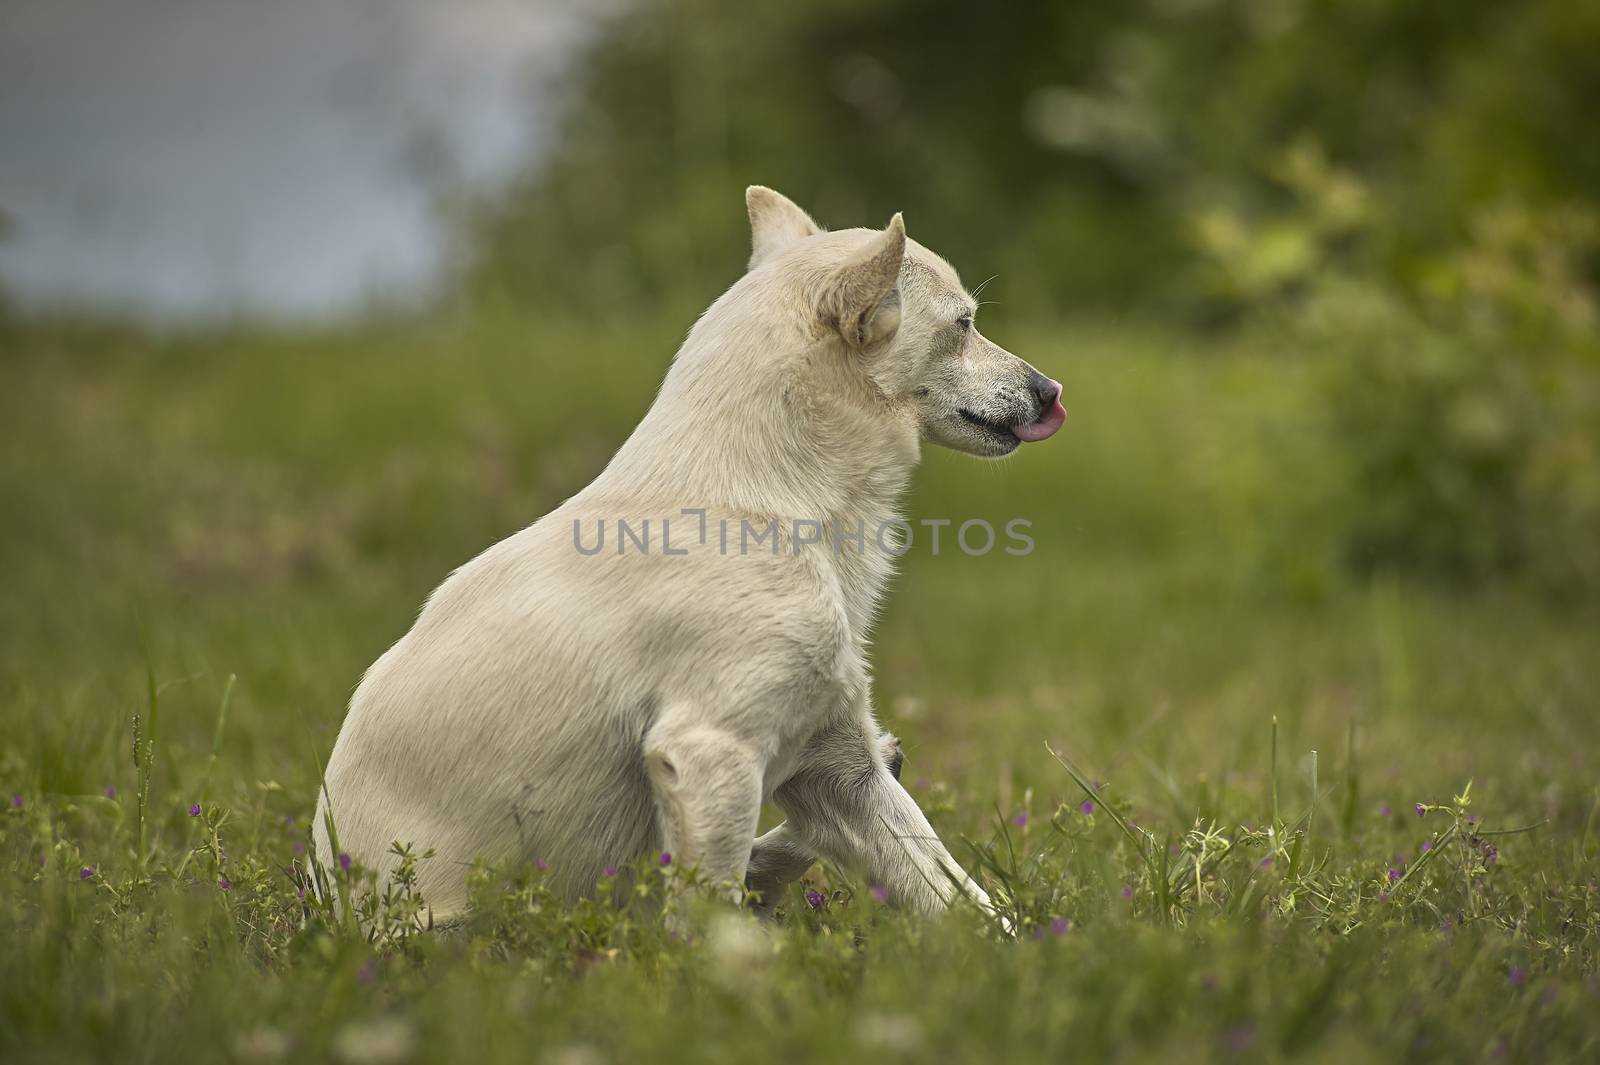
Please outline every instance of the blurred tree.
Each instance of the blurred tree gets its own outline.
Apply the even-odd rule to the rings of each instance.
[[[727,0],[641,0],[613,19],[572,81],[554,153],[507,196],[477,212],[471,242],[478,250],[471,291],[484,296],[648,312],[664,301],[696,305],[743,261],[742,186],[770,183],[812,208],[826,225],[876,225],[903,208],[912,234],[949,255],[976,280],[1000,273],[990,294],[1027,313],[1236,305],[1239,295],[1194,288],[1191,268],[1206,259],[1189,222],[1200,211],[1270,212],[1286,198],[1263,160],[1309,135],[1334,162],[1360,175],[1380,216],[1371,265],[1402,281],[1414,278],[1418,257],[1458,242],[1476,209],[1512,194],[1536,202],[1589,198],[1600,185],[1600,139],[1591,136],[1590,102],[1600,97],[1600,6],[1583,0],[1159,0],[1122,4],[1014,2],[979,10],[950,0],[827,0],[801,5],[746,5]]]
[[[1028,129],[1031,101],[1042,85],[1086,83],[1096,77],[1098,46],[1121,16],[1094,6],[998,5],[983,14],[946,0],[916,5],[890,1],[750,6],[719,0],[640,3],[604,35],[573,86],[557,154],[481,218],[479,290],[639,309],[673,297],[698,303],[744,259],[743,186],[770,183],[812,209],[826,225],[881,225],[895,209],[906,211],[912,234],[982,275],[1026,264],[1045,276],[1004,278],[1059,309],[1112,302],[1170,264],[1179,246],[1178,227],[1148,196],[1143,175],[1099,151],[1067,150]]]

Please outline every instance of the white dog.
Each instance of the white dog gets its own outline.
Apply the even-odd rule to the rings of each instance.
[[[923,912],[942,910],[960,890],[986,908],[989,899],[947,852],[898,778],[898,745],[873,719],[867,653],[869,631],[901,545],[887,537],[924,440],[990,458],[1053,434],[1064,421],[1059,385],[983,337],[973,325],[976,305],[946,261],[907,238],[899,214],[882,230],[823,231],[791,200],[757,185],[746,193],[754,243],[748,271],[694,325],[648,414],[593,483],[549,514],[460,567],[432,594],[412,629],[368,670],[353,697],[326,771],[315,827],[317,856],[331,868],[330,813],[341,851],[385,875],[395,840],[437,851],[421,868],[421,891],[438,919],[461,914],[468,862],[546,862],[553,887],[569,899],[594,891],[605,869],[659,851],[734,892],[744,882],[770,903],[819,856],[864,873],[897,903]],[[762,802],[775,802],[788,820],[755,839]]]

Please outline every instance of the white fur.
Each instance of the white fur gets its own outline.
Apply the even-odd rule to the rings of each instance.
[[[945,261],[906,238],[898,214],[887,229],[824,232],[791,201],[755,186],[746,195],[753,232],[751,269],[705,312],[682,346],[651,409],[598,478],[559,508],[460,567],[430,597],[413,628],[370,668],[356,691],[327,768],[315,829],[319,860],[333,860],[324,820],[331,806],[341,850],[383,874],[394,865],[387,848],[399,839],[437,852],[421,869],[421,891],[439,919],[465,907],[464,871],[471,860],[546,862],[553,885],[569,899],[593,891],[604,869],[662,849],[721,884],[748,881],[769,899],[820,856],[861,871],[900,904],[930,912],[947,906],[958,886],[984,906],[988,899],[949,854],[885,761],[894,741],[873,720],[867,639],[894,561],[871,542],[871,531],[894,515],[925,438],[987,456],[1016,446],[956,415],[960,407],[997,419],[1034,419],[1033,368],[983,339],[969,323],[975,306]],[[718,520],[738,524],[818,520],[831,532],[868,528],[867,551],[818,547],[720,551]],[[611,534],[618,518],[652,527],[651,550],[617,553]],[[752,843],[762,801],[776,802],[789,820]],[[590,545],[602,519],[609,535],[602,553],[588,557],[574,547],[574,521]],[[707,542],[684,507],[706,510]],[[660,549],[662,522],[671,522],[673,555]]]

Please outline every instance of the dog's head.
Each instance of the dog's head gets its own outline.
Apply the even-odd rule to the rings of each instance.
[[[771,189],[754,185],[746,192],[753,237],[750,270],[783,272],[791,290],[800,293],[801,326],[826,342],[843,344],[850,357],[892,409],[914,415],[922,439],[984,458],[1008,455],[1022,442],[1043,440],[1057,432],[1065,418],[1060,385],[980,334],[975,323],[977,304],[946,260],[906,237],[902,217],[897,214],[883,231],[857,229],[825,233],[799,206]]]

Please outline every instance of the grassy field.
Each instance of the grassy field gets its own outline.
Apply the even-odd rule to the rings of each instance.
[[[910,516],[1030,518],[1038,548],[1028,558],[911,552],[876,640],[880,716],[907,741],[906,778],[952,847],[1017,912],[1021,934],[1008,940],[965,911],[934,922],[898,916],[838,870],[816,867],[767,929],[712,911],[687,942],[666,933],[648,905],[554,907],[530,869],[481,872],[481,913],[464,934],[406,937],[401,898],[372,944],[302,902],[285,872],[304,840],[318,774],[353,684],[450,568],[544,511],[589,480],[646,407],[684,323],[581,328],[478,317],[297,338],[241,333],[165,342],[135,333],[38,329],[1,339],[0,709],[0,1061],[538,1061],[1426,1059],[1592,1061],[1600,1047],[1600,638],[1592,605],[1555,609],[1513,586],[1462,591],[1343,578],[1317,532],[1316,485],[1330,474],[1327,430],[1309,416],[1311,367],[1278,353],[1212,349],[1133,326],[1000,329],[996,338],[1064,381],[1070,418],[1064,434],[1000,466],[931,453],[917,479]]]

